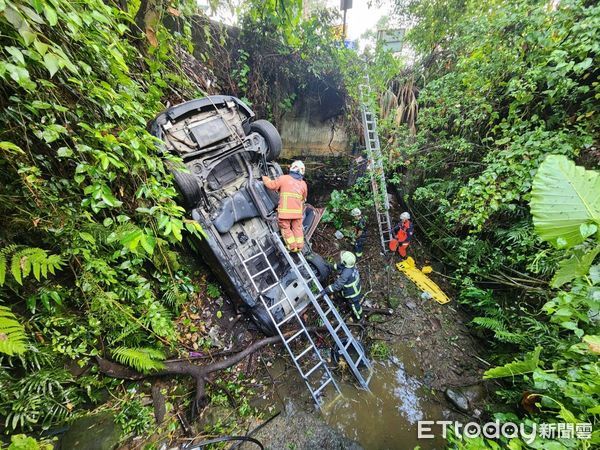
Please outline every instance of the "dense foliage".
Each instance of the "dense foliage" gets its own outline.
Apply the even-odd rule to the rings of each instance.
[[[164,358],[181,350],[173,318],[194,288],[176,252],[185,234],[202,234],[177,205],[167,165],[179,163],[160,153],[145,124],[170,101],[179,102],[199,94],[197,74],[178,63],[191,52],[209,68],[219,90],[247,99],[260,115],[277,121],[299,105],[312,105],[323,121],[345,109],[350,129],[358,130],[357,105],[364,73],[370,74],[373,93],[380,92],[379,110],[389,178],[403,192],[419,226],[440,259],[453,269],[460,300],[474,315],[473,324],[490,340],[490,359],[496,363],[484,376],[501,382],[490,416],[528,424],[557,421],[598,423],[600,279],[600,221],[598,161],[600,6],[587,0],[541,1],[398,1],[399,11],[417,24],[408,36],[419,58],[413,70],[401,71],[400,62],[379,47],[361,57],[341,46],[332,29],[337,14],[324,8],[303,19],[300,1],[249,1],[238,10],[240,30],[217,29],[204,18],[189,21],[195,2],[155,2],[123,2],[47,0],[0,0],[0,120],[0,418],[5,434],[52,427],[99,403],[102,390],[118,383],[98,376],[94,358],[102,355],[147,373],[162,367]],[[142,432],[151,424],[150,410],[139,402],[135,388],[119,399],[118,421],[127,431]],[[338,225],[352,206],[369,206],[366,183],[358,183],[350,190],[332,194],[331,219]],[[534,448],[586,447],[591,441],[539,441]],[[492,441],[454,442],[455,447],[498,448]],[[29,437],[14,435],[13,448],[35,448]],[[501,444],[518,450],[524,443],[514,439]],[[214,401],[228,401],[214,386]],[[233,385],[227,391],[241,395]]]
[[[147,373],[162,368],[165,357],[187,351],[173,320],[196,287],[191,280],[191,268],[181,263],[180,245],[186,234],[201,237],[202,232],[177,203],[169,169],[181,163],[164,153],[147,130],[147,123],[170,102],[177,103],[203,94],[200,87],[245,98],[259,114],[276,120],[293,107],[299,93],[317,98],[328,90],[337,100],[337,115],[344,104],[340,60],[345,54],[332,34],[333,11],[321,10],[310,17],[301,17],[301,1],[245,2],[238,12],[241,28],[236,31],[218,29],[197,12],[195,1],[73,2],[62,0],[0,1],[0,103],[0,217],[0,430],[7,434],[45,430],[73,418],[105,400],[106,389],[115,393],[116,419],[125,432],[141,433],[151,428],[151,409],[140,403],[136,389],[114,390],[121,383],[99,375],[95,356],[105,357]],[[216,404],[225,398],[217,384],[208,391]],[[238,402],[241,417],[250,413],[247,400]],[[227,386],[226,392],[238,394],[239,387]],[[223,424],[217,432],[231,431],[230,424]],[[30,441],[15,437],[16,446]],[[188,318],[189,330],[195,329]]]
[[[483,14],[481,3],[435,1],[398,3],[403,11],[409,11],[418,23],[408,37],[421,56],[411,75],[399,74],[393,82],[401,86],[419,80],[417,133],[414,137],[406,126],[390,128],[388,150],[390,165],[422,232],[427,235],[439,258],[453,268],[461,301],[476,315],[472,324],[488,334],[494,361],[503,364],[517,358],[521,361],[487,373],[489,377],[510,376],[497,392],[497,401],[511,406],[511,413],[498,413],[496,407],[490,408],[498,419],[532,422],[589,422],[597,425],[599,396],[597,348],[600,303],[596,262],[599,218],[597,172],[581,172],[567,158],[589,168],[598,168],[598,107],[600,95],[597,60],[600,47],[600,7],[594,2],[579,0],[549,2],[517,0],[484,2]],[[553,442],[539,439],[534,448],[587,447],[591,441],[564,440]],[[514,440],[504,445],[521,449],[522,442]],[[573,211],[580,197],[586,206]],[[484,442],[476,442],[472,448],[483,448]],[[560,154],[561,160],[546,157]]]
[[[146,130],[147,121],[164,108],[164,98],[197,96],[198,90],[180,74],[174,58],[176,48],[187,45],[183,35],[169,31],[156,20],[150,47],[135,21],[137,10],[134,4],[126,11],[111,3],[95,0],[80,3],[60,0],[0,1],[1,58],[0,205],[0,350],[0,417],[7,432],[50,426],[71,416],[81,405],[97,402],[98,388],[110,383],[95,376],[96,369],[90,365],[96,355],[112,357],[145,371],[158,367],[166,352],[177,348],[177,335],[171,319],[192,288],[173,251],[187,232],[199,234],[201,230],[183,217],[183,209],[176,204],[171,178],[153,138]],[[86,369],[79,378],[64,368],[70,364]],[[187,13],[187,4],[180,4],[178,14]]]
[[[302,1],[253,0],[241,2],[236,12],[239,17],[239,28],[233,29],[210,22],[200,27],[196,27],[195,40],[198,44],[197,51],[204,50],[213,56],[205,62],[216,78],[219,90],[235,95],[251,105],[258,115],[269,119],[278,125],[285,114],[302,113],[299,109],[309,107],[315,122],[324,121],[340,114],[344,107],[346,92],[342,71],[345,66],[344,57],[357,58],[356,53],[345,51],[339,39],[334,34],[334,26],[338,16],[334,9],[316,8],[310,16],[302,17]]]

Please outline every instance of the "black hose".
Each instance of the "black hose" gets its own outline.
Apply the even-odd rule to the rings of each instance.
[[[217,438],[204,441],[197,444],[193,444],[193,446],[186,446],[182,448],[185,450],[195,450],[200,449],[208,445],[222,442],[237,441],[245,441],[253,443],[258,445],[261,450],[264,450],[264,446],[261,442],[254,438],[246,436],[224,436]]]
[[[251,436],[257,432],[265,426],[275,418],[281,414],[281,410],[272,416],[268,419],[246,434],[246,438]],[[240,441],[239,443],[232,445],[229,450],[236,450],[242,444]]]

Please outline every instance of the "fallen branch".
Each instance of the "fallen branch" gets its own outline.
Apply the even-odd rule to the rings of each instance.
[[[206,365],[196,365],[189,361],[181,360],[165,361],[163,369],[154,372],[150,374],[143,374],[127,367],[101,357],[96,357],[101,372],[106,375],[115,378],[131,380],[140,380],[150,376],[188,375],[195,379],[196,383],[196,393],[194,401],[194,406],[196,409],[202,406],[206,396],[205,391],[206,377],[211,373],[228,368],[238,363],[252,353],[270,344],[281,342],[279,336],[272,336],[274,337],[265,338],[255,342],[242,351],[230,357],[217,362]]]
[[[386,315],[390,316],[393,315],[393,309],[389,308],[377,308],[363,307],[363,312],[367,315],[372,315],[377,314]]]
[[[114,378],[132,380],[140,380],[150,376],[159,377],[173,375],[187,375],[192,377],[196,382],[196,392],[193,407],[193,411],[199,410],[204,403],[206,397],[205,388],[207,377],[211,373],[226,369],[237,364],[249,355],[268,345],[282,342],[279,335],[262,339],[251,344],[243,350],[230,357],[224,359],[220,361],[205,365],[197,365],[188,360],[184,360],[178,359],[165,361],[163,369],[147,374],[141,373],[120,364],[98,356],[96,358],[100,371],[104,374]],[[309,332],[322,330],[324,327],[312,327],[307,329]],[[285,333],[284,336],[291,336],[299,330],[292,330]]]

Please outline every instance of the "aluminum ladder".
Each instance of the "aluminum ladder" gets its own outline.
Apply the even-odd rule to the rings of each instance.
[[[320,396],[326,386],[332,384],[339,394],[340,389],[324,359],[314,343],[298,312],[295,308],[265,253],[266,247],[259,238],[256,242],[259,251],[253,255],[244,259],[238,250],[238,255],[242,261],[248,276],[259,295],[260,299],[301,376],[317,406],[322,407],[322,402]],[[372,365],[360,344],[354,337],[329,297],[317,295],[323,288],[307,261],[302,254],[296,254],[297,263],[288,252],[278,233],[273,231],[266,240],[266,245],[274,243],[277,250],[286,260],[324,325],[333,339],[340,355],[344,359],[362,388],[367,390],[372,372]],[[293,312],[279,322],[274,315],[274,310],[287,301]],[[283,295],[282,299],[270,305],[264,294],[276,286]],[[287,339],[281,328],[289,322],[296,325],[300,330]],[[262,257],[266,267],[254,273],[248,266],[249,262]],[[274,282],[261,289],[256,280],[268,271]],[[300,352],[295,351],[291,344],[295,341],[299,342],[305,341]],[[362,365],[370,374],[365,379],[360,369]],[[308,353],[316,356],[316,363],[307,358]],[[311,376],[320,373],[320,377]],[[313,293],[313,288],[317,293]]]
[[[361,387],[369,391],[369,384],[373,371],[372,364],[366,355],[363,347],[352,334],[328,294],[318,295],[324,289],[303,254],[297,252],[293,257],[284,249],[282,241],[278,239],[279,245],[297,276],[319,317],[321,321],[334,341],[339,355],[343,358]],[[368,376],[364,377],[361,371],[361,365],[368,371]],[[302,275],[303,270],[308,276]],[[298,263],[293,259],[298,258]]]
[[[377,131],[377,122],[376,115],[370,106],[370,94],[371,90],[367,79],[365,84],[359,86],[361,109],[361,114],[368,162],[367,169],[370,174],[375,209],[382,248],[384,253],[389,252],[389,243],[392,238],[392,228],[389,211],[390,207],[383,164],[383,160],[380,143]]]
[[[237,254],[241,261],[250,280],[279,335],[295,366],[306,385],[316,405],[320,408],[322,404],[321,395],[327,385],[331,384],[337,392],[341,392],[330,370],[300,317],[300,312],[296,310],[271,263],[265,251],[272,246],[272,235],[268,234],[261,238],[253,240],[259,251],[248,257],[244,257],[238,249]],[[281,306],[284,302],[288,302],[292,312],[282,320],[277,320],[274,315],[276,309]],[[265,294],[272,289],[277,287],[282,294],[279,300],[271,305]],[[287,324],[293,324],[299,330],[291,336],[287,336],[282,329]],[[259,270],[254,273],[248,263],[251,261],[258,262],[262,261],[265,268]],[[279,249],[289,260],[289,256],[278,235],[273,232],[276,242],[280,244]],[[260,278],[266,274],[270,274],[273,282],[263,287]],[[295,350],[295,346],[300,347],[300,351]]]

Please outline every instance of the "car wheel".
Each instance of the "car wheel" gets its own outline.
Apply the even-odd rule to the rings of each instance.
[[[187,210],[193,209],[199,202],[201,198],[201,192],[200,187],[194,175],[188,173],[172,170],[171,173],[173,174],[176,187],[181,195],[183,200],[184,206]]]
[[[262,304],[256,304],[249,312],[251,318],[261,332],[267,336],[274,336],[277,334],[277,330],[274,324],[265,308]]]
[[[266,156],[267,161],[271,161],[278,158],[282,149],[282,142],[281,137],[275,126],[268,121],[262,119],[251,123],[250,128],[251,132],[255,132],[261,135],[266,141],[268,148]]]
[[[320,283],[324,283],[328,278],[331,272],[331,267],[324,259],[321,255],[313,252],[306,256],[306,260],[317,277]]]

